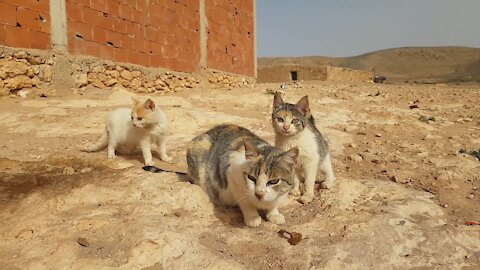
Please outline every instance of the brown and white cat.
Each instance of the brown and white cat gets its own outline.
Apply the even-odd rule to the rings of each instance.
[[[144,159],[145,165],[153,166],[154,162],[152,157],[151,148],[152,144],[157,144],[161,160],[169,162],[172,160],[167,154],[166,138],[168,129],[168,122],[165,114],[150,98],[143,102],[135,98],[132,98],[133,104],[133,109],[121,108],[114,111],[108,115],[106,122],[105,130],[98,142],[84,149],[85,151],[90,152],[99,151],[107,148],[108,158],[114,160],[117,147],[121,149],[121,152],[130,152],[140,146]]]
[[[201,185],[209,195],[212,201],[227,205],[239,205],[244,217],[244,223],[251,227],[258,227],[262,220],[259,214],[258,209],[266,210],[266,219],[275,224],[283,224],[286,218],[277,210],[286,200],[294,182],[294,168],[298,155],[298,149],[295,147],[287,151],[274,147],[245,128],[233,125],[219,125],[193,139],[188,145],[187,152],[188,175],[194,183]]]
[[[324,188],[329,189],[333,186],[335,178],[331,162],[328,145],[322,135],[315,126],[315,122],[309,107],[308,96],[302,97],[296,104],[286,103],[282,100],[281,94],[277,92],[274,97],[272,117],[272,124],[275,131],[275,145],[283,150],[298,147],[300,153],[296,168],[295,186],[290,194],[297,196],[301,195],[300,201],[304,203],[308,203],[312,201],[314,196],[314,185],[316,180],[318,168],[326,174],[326,179],[320,184]],[[304,184],[305,190],[302,196],[299,188],[299,180],[302,175],[304,176]]]

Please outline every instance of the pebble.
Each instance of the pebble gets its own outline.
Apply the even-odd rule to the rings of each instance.
[[[472,199],[476,198],[475,197],[474,194],[469,194],[467,197],[467,198]]]
[[[70,175],[70,176],[75,174],[75,170],[71,167],[65,167],[63,170],[63,174],[66,175]]]
[[[90,245],[90,244],[87,239],[82,237],[83,238],[78,238],[77,241],[78,244],[84,247],[89,247]]]

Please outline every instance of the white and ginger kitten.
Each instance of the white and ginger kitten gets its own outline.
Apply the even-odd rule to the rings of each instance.
[[[322,188],[330,189],[333,186],[335,178],[332,167],[328,144],[316,127],[314,119],[310,111],[309,104],[307,96],[302,97],[296,104],[286,103],[282,100],[281,94],[277,92],[274,97],[272,117],[272,123],[275,133],[275,145],[283,150],[287,150],[293,147],[298,147],[300,153],[296,169],[295,184],[291,194],[295,196],[302,195],[299,200],[303,203],[308,203],[312,201],[314,196],[314,187],[318,169],[322,170],[326,175],[326,179],[321,184]],[[302,194],[299,187],[299,180],[302,175],[304,176],[304,193]]]
[[[150,98],[144,102],[132,97],[133,103],[133,109],[121,108],[114,111],[108,115],[106,122],[105,130],[98,142],[84,149],[86,152],[93,152],[102,150],[107,148],[108,158],[115,159],[115,152],[117,149],[122,153],[126,153],[131,152],[140,146],[144,159],[145,165],[153,166],[155,164],[152,158],[152,154],[151,150],[152,144],[156,144],[158,148],[161,160],[169,162],[172,160],[167,154],[166,138],[168,129],[168,123],[166,115]]]

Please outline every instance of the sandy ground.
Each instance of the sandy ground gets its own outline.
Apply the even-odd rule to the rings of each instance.
[[[279,226],[264,222],[259,229],[244,227],[239,210],[214,207],[200,188],[187,182],[184,176],[168,173],[155,174],[143,171],[141,155],[120,156],[114,161],[107,161],[105,152],[85,153],[78,151],[84,144],[97,139],[103,128],[103,117],[114,108],[130,106],[130,93],[123,91],[90,90],[67,98],[0,99],[0,263],[3,269],[409,269],[480,269],[480,226],[466,226],[465,221],[480,221],[480,161],[471,156],[458,153],[460,149],[480,149],[480,86],[339,84],[311,82],[287,88],[286,101],[295,101],[307,93],[318,127],[330,142],[337,181],[332,191],[319,190],[312,204],[302,205],[293,199],[282,210],[286,217],[286,225]],[[269,119],[273,96],[264,92],[279,86],[258,84],[252,88],[229,90],[200,89],[153,97],[170,118],[170,153],[176,165],[184,166],[185,145],[193,137],[215,125],[226,122],[243,125],[272,142],[273,134]],[[304,239],[297,245],[291,245],[276,233],[281,229],[302,233]]]

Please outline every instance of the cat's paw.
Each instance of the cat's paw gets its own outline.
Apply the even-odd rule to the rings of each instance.
[[[115,154],[111,155],[112,154],[108,154],[107,158],[108,156],[108,159],[112,160],[116,158]]]
[[[301,195],[301,192],[299,188],[295,189],[292,190],[292,192],[291,190],[289,194],[293,196],[297,197]]]
[[[324,189],[331,189],[333,187],[334,181],[335,180],[326,180],[322,182],[321,183],[321,188]]]
[[[244,220],[244,222],[247,226],[252,227],[259,227],[261,223],[262,220],[260,216],[256,215],[258,216],[245,217]]]
[[[170,163],[173,159],[167,155],[163,155],[165,156],[161,156],[161,159],[162,161]]]
[[[155,162],[153,160],[151,161],[145,161],[145,166],[155,166]]]
[[[315,194],[306,193],[299,198],[299,202],[304,203],[302,204],[307,204],[313,201],[314,195]]]
[[[277,214],[273,214],[267,217],[268,221],[274,224],[280,225],[285,223],[285,218],[282,214],[278,213]]]

